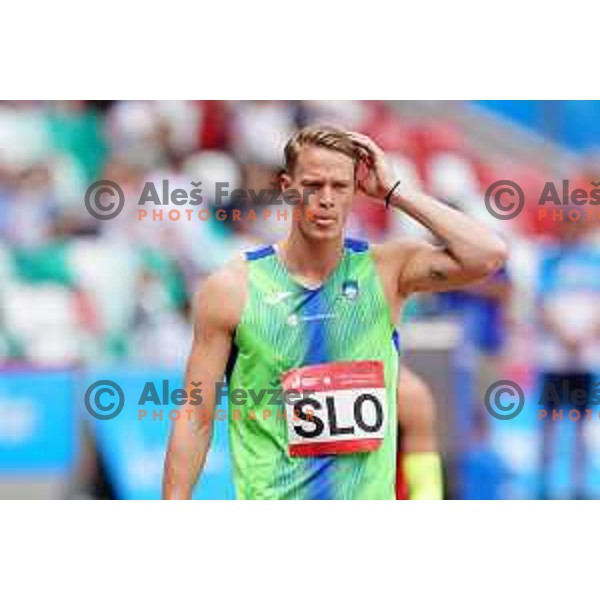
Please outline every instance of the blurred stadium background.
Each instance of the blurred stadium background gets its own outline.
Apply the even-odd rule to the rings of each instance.
[[[134,203],[145,181],[169,180],[175,188],[200,180],[206,193],[214,180],[252,189],[267,188],[279,169],[282,145],[296,127],[315,122],[334,124],[369,134],[385,149],[398,177],[417,182],[432,194],[488,222],[509,239],[512,251],[508,268],[488,283],[462,293],[420,296],[412,302],[401,328],[405,360],[432,385],[439,407],[439,433],[446,461],[449,498],[535,498],[541,496],[541,427],[534,398],[540,368],[536,343],[540,340],[535,291],[540,255],[556,238],[560,222],[538,219],[535,203],[546,181],[566,178],[585,187],[600,178],[595,166],[600,142],[600,103],[567,101],[535,102],[211,101],[0,102],[0,498],[158,498],[169,419],[139,422],[133,401],[112,421],[91,420],[84,407],[83,394],[89,383],[102,378],[119,382],[127,399],[138,398],[143,381],[169,379],[173,388],[181,385],[183,365],[190,342],[190,298],[201,279],[239,251],[280,237],[288,225],[280,221],[138,221]],[[350,223],[351,234],[377,242],[392,235],[426,235],[420,226],[375,204],[358,200]],[[482,390],[495,379],[514,379],[529,393],[524,411],[512,421],[493,420],[483,408]],[[513,179],[526,191],[526,208],[517,219],[500,222],[487,213],[482,199],[488,185],[498,179]],[[215,442],[197,498],[232,498],[224,423],[218,423]],[[548,468],[546,497],[574,497],[571,469],[573,422],[559,422],[558,452]],[[90,183],[101,178],[116,181],[126,193],[126,209],[112,221],[93,220],[82,200]],[[600,422],[590,422],[584,437],[591,456],[585,475],[585,497],[600,497]],[[600,229],[591,221],[583,232],[591,249],[600,245]]]

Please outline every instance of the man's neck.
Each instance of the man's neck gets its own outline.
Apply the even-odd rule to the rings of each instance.
[[[282,259],[290,273],[304,280],[313,283],[322,283],[334,271],[340,260],[343,253],[343,238],[331,240],[316,241],[307,239],[299,230],[293,229],[287,239],[281,242],[278,246]]]

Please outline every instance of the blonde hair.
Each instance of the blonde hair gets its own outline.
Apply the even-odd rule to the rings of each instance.
[[[300,150],[304,147],[308,146],[324,148],[339,152],[347,156],[353,160],[356,168],[360,159],[360,155],[356,145],[345,131],[332,126],[318,125],[311,125],[303,128],[296,132],[288,141],[284,150],[284,168],[287,173],[291,173],[296,165]]]

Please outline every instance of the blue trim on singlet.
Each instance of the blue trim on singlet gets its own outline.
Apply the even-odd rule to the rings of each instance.
[[[275,250],[272,245],[268,245],[254,250],[247,251],[244,253],[247,260],[251,261],[256,260],[275,254]]]
[[[244,252],[245,258],[250,261],[256,260],[275,254],[275,249],[273,245],[269,245]],[[344,245],[345,248],[357,253],[361,253],[367,251],[369,247],[369,243],[367,241],[350,238],[344,238]]]
[[[392,340],[395,348],[398,354],[400,354],[400,336],[398,330],[394,328],[393,332],[392,333]]]
[[[325,500],[333,497],[332,480],[335,457],[331,456],[317,456],[304,459],[310,472],[310,479],[308,485],[308,498]],[[310,365],[326,363],[331,361],[327,347],[327,338],[325,330],[327,319],[308,319],[303,322],[304,334],[307,341],[307,348],[305,356],[305,364]],[[305,317],[313,317],[328,312],[328,308],[323,300],[324,296],[322,287],[316,290],[307,290],[304,298],[300,307],[300,313]]]
[[[345,248],[349,249],[355,252],[359,253],[367,251],[369,247],[369,243],[367,241],[350,238],[346,238],[344,241]]]

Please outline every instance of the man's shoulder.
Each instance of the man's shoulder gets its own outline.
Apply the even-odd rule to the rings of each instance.
[[[248,265],[249,263],[275,254],[275,244],[263,244],[252,247],[241,252],[207,277],[203,283],[203,287],[208,287],[212,293],[225,296],[232,295],[236,296],[243,292],[247,286],[249,271]]]
[[[236,326],[241,316],[245,302],[247,292],[246,288],[247,274],[246,262],[241,256],[233,259],[208,276],[201,282],[198,292],[198,306],[203,315],[213,321],[218,321],[232,328]]]
[[[239,287],[240,277],[246,277],[247,271],[247,262],[242,255],[238,255],[227,262],[218,270],[213,274],[216,280],[218,280],[224,286],[235,286],[236,281]]]

